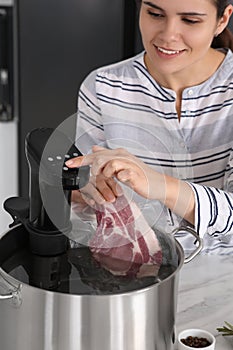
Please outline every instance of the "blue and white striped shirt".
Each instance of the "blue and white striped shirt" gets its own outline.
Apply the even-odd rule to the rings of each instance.
[[[78,101],[77,138],[78,147],[84,154],[90,152],[92,144],[100,144],[110,148],[123,147],[127,149],[156,170],[183,180],[189,183],[195,194],[195,227],[199,234],[204,240],[204,252],[224,254],[233,254],[233,96],[233,53],[228,49],[224,60],[216,72],[206,81],[196,86],[186,88],[182,93],[181,117],[179,122],[176,109],[176,95],[174,91],[160,86],[151,76],[144,65],[144,52],[130,59],[104,67],[98,69],[90,73],[81,86]],[[154,208],[154,214],[158,220],[162,217],[161,222],[164,229],[168,230],[180,224],[180,219],[173,215],[165,208],[158,209],[160,204],[155,201],[151,201],[146,207]],[[182,245],[188,249],[193,240],[182,234]]]

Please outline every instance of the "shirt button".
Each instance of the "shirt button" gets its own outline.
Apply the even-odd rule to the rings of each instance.
[[[191,96],[193,95],[193,90],[191,89],[189,90],[188,91],[188,95]]]
[[[185,148],[185,144],[182,140],[180,143],[180,146],[183,148]]]

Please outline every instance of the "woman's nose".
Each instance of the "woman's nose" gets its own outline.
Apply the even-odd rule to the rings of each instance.
[[[159,36],[160,40],[161,40],[168,43],[172,41],[176,41],[179,39],[180,35],[180,31],[178,23],[175,20],[171,19],[169,21],[169,19],[165,21],[163,26],[160,31]]]

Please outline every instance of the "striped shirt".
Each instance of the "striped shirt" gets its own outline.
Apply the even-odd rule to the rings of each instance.
[[[216,72],[206,81],[198,85],[184,89],[182,96],[181,118],[179,123],[176,108],[176,95],[173,90],[160,86],[148,72],[144,63],[144,51],[132,58],[100,68],[90,73],[80,87],[78,102],[77,135],[77,145],[84,154],[90,152],[92,144],[98,144],[110,148],[124,147],[143,161],[158,171],[183,180],[190,184],[195,194],[195,228],[204,241],[204,253],[233,254],[233,102],[233,53],[228,49],[224,60]],[[142,207],[157,227],[168,231],[182,223],[182,219],[173,214],[156,201],[144,201],[136,197]],[[181,233],[179,238],[184,248],[188,250],[193,248],[193,238],[188,234]]]

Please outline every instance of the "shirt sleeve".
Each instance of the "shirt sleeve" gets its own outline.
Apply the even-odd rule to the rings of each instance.
[[[76,133],[76,144],[80,151],[84,154],[90,153],[92,145],[100,145],[105,146],[105,140],[104,129],[102,120],[102,116],[96,91],[96,71],[94,71],[89,74],[82,84],[79,91],[78,98],[77,114]]]
[[[230,157],[226,169],[225,174],[224,185],[223,189],[218,189],[213,187],[209,187],[197,184],[191,183],[189,184],[192,186],[195,196],[195,227],[200,236],[203,237],[205,233],[207,233],[212,236],[217,237],[221,235],[232,234],[233,232],[233,151],[231,151]]]

